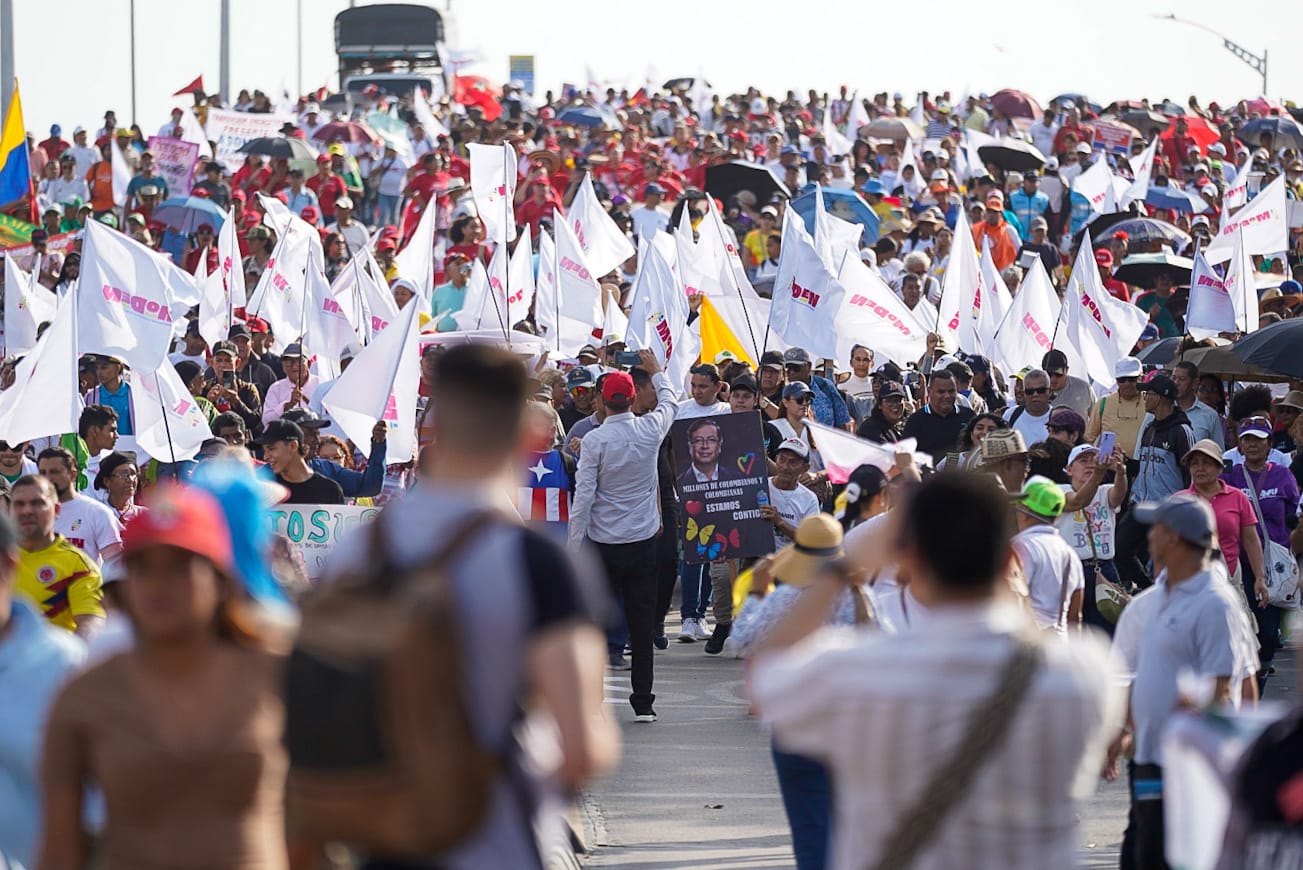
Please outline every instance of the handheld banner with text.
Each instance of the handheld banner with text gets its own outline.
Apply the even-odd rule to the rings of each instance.
[[[176,139],[153,136],[148,139],[149,150],[155,156],[155,166],[158,174],[165,179],[170,197],[184,197],[190,194],[193,184],[195,168],[199,158],[199,144]]]
[[[299,552],[303,558],[308,577],[313,580],[321,578],[326,572],[328,560],[340,540],[360,526],[375,519],[381,512],[379,508],[347,505],[281,504],[266,510],[274,533],[287,539]]]

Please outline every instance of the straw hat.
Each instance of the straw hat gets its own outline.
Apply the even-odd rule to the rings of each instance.
[[[819,568],[831,559],[842,556],[843,531],[840,523],[828,514],[820,513],[805,518],[797,529],[794,542],[778,552],[773,565],[773,572],[776,579],[786,584],[801,588],[809,586],[813,581]]]

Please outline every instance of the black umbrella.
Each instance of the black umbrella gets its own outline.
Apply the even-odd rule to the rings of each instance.
[[[1259,147],[1261,135],[1267,132],[1272,138],[1272,146],[1275,151],[1287,146],[1297,150],[1303,147],[1303,128],[1291,117],[1277,117],[1252,119],[1237,132],[1237,138],[1251,148]]]
[[[1303,319],[1287,319],[1257,330],[1235,342],[1232,346],[1237,355],[1249,364],[1296,379],[1303,379]]]
[[[1079,246],[1085,233],[1089,232],[1093,243],[1097,245],[1101,243],[1111,235],[1109,231],[1113,225],[1134,219],[1136,215],[1130,211],[1124,211],[1105,214],[1094,214],[1088,222],[1073,235],[1073,246]]]
[[[1192,362],[1197,366],[1201,374],[1213,374],[1225,379],[1265,382],[1280,382],[1289,380],[1290,376],[1271,367],[1262,366],[1245,361],[1236,351],[1234,345],[1213,347],[1197,348],[1180,355],[1180,360]]]
[[[261,137],[248,141],[239,149],[240,153],[251,154],[257,154],[275,158],[284,158],[288,160],[315,160],[318,154],[305,140],[288,137]]]
[[[979,147],[978,152],[983,163],[1009,171],[1027,171],[1043,167],[1047,159],[1033,144],[1017,139],[1000,139],[993,143]]]
[[[1145,288],[1153,288],[1156,284],[1157,275],[1164,274],[1170,275],[1176,285],[1188,284],[1193,266],[1192,259],[1177,256],[1165,248],[1161,253],[1139,254],[1126,257],[1116,271],[1113,277],[1124,283]]]
[[[705,180],[705,191],[718,198],[727,205],[731,197],[744,190],[749,191],[755,195],[758,202],[766,202],[774,193],[780,193],[785,197],[790,198],[791,194],[779,177],[768,167],[743,161],[733,161],[726,163],[710,166],[706,169]]]
[[[1176,350],[1182,340],[1180,336],[1161,339],[1147,346],[1137,354],[1137,358],[1144,364],[1148,366],[1166,366],[1174,359]]]
[[[1163,132],[1170,124],[1170,119],[1163,114],[1149,110],[1140,109],[1123,112],[1118,116],[1119,120],[1135,128],[1147,136]]]
[[[1115,231],[1127,232],[1130,247],[1154,241],[1159,241],[1172,246],[1175,250],[1182,250],[1190,244],[1192,238],[1171,223],[1151,218],[1130,216],[1125,220],[1114,223],[1111,228]],[[1096,236],[1093,228],[1091,236]]]

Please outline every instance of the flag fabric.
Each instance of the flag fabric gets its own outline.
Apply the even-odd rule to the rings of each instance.
[[[487,241],[496,244],[513,241],[516,236],[513,201],[516,188],[518,160],[511,144],[483,145],[472,143],[467,146],[470,159],[470,183],[477,212],[485,227]]]
[[[284,233],[295,216],[285,203],[277,198],[261,193],[257,194],[258,201],[264,212],[263,223],[275,231],[278,236]]]
[[[506,335],[503,309],[504,295],[502,291],[506,270],[502,254],[505,246],[500,245],[491,259],[487,271],[478,259],[472,262],[462,306],[453,316],[459,331],[495,330]]]
[[[569,225],[557,213],[554,218],[555,241],[548,246],[552,270],[547,280],[540,280],[536,295],[535,314],[545,346],[567,358],[572,357],[586,344],[594,343],[603,321],[600,286],[586,264],[585,258]],[[540,256],[540,272],[544,260]]]
[[[206,134],[198,119],[192,110],[184,109],[180,122],[181,133],[180,140],[198,145],[200,157],[211,159],[212,155],[212,149]]]
[[[895,456],[897,452],[915,453],[917,445],[915,438],[908,438],[892,444],[880,444],[866,440],[840,429],[808,420],[805,424],[812,429],[813,439],[831,483],[839,485],[847,482],[853,471],[862,465],[871,465],[888,473],[896,464]]]
[[[1234,250],[1226,273],[1225,287],[1234,311],[1234,331],[1246,333],[1256,330],[1259,324],[1259,298],[1257,292],[1255,278],[1256,270],[1246,241],[1248,233],[1242,228],[1236,231]]]
[[[836,318],[837,340],[837,359],[850,359],[853,344],[864,345],[889,358],[903,368],[909,363],[918,359],[926,352],[927,330],[918,324],[910,311],[882,279],[857,257],[844,257],[836,278],[846,292],[841,309]]]
[[[978,295],[977,286],[981,279],[976,250],[965,210],[959,208],[949,262],[942,279],[941,297],[938,306],[939,317],[933,331],[945,340],[947,348],[965,350],[976,354],[981,344],[978,332],[981,312],[979,307],[974,307],[973,301]]]
[[[394,257],[394,263],[399,277],[409,280],[416,286],[418,298],[428,307],[434,288],[434,277],[437,271],[434,260],[434,247],[436,227],[436,208],[433,198],[425,207],[415,228],[404,246]]]
[[[205,93],[202,74],[194,80],[177,91],[173,92],[172,96],[178,96],[197,93],[201,94]]]
[[[355,291],[360,294],[364,316],[365,343],[369,343],[391,323],[399,319],[400,310],[392,293],[383,279],[383,273],[369,248],[365,253],[365,262],[357,265]],[[354,257],[355,262],[362,258]]]
[[[1105,159],[1099,159],[1088,169],[1074,179],[1071,186],[1073,191],[1086,198],[1093,213],[1102,214],[1115,212],[1117,208],[1114,198],[1113,177]]]
[[[545,452],[531,452],[527,457],[525,483],[517,489],[517,510],[522,520],[528,523],[547,523],[560,524],[562,530],[568,526],[570,503],[570,477],[566,471],[563,457],[559,449]]]
[[[1243,233],[1243,243],[1249,255],[1267,255],[1289,250],[1289,246],[1285,184],[1285,176],[1280,175],[1232,217],[1224,221],[1218,236],[1206,247],[1204,253],[1209,263],[1215,265],[1231,259],[1234,254],[1237,234]]]
[[[980,315],[977,331],[979,343],[977,353],[985,354],[994,343],[996,335],[1005,315],[1012,304],[1012,296],[996,268],[992,254],[990,238],[984,236],[982,255],[979,261],[980,288],[981,296],[979,301]]]
[[[501,104],[491,94],[487,83],[482,77],[471,75],[457,75],[453,81],[453,101],[465,107],[475,107],[479,109],[484,120],[491,123],[499,118],[503,111]]]
[[[32,175],[19,90],[15,82],[10,103],[0,131],[0,208],[7,207],[27,197],[31,198],[30,213],[33,224],[38,222],[32,183]],[[8,83],[0,83],[2,87]]]
[[[689,304],[675,275],[669,258],[674,250],[665,234],[657,234],[656,239],[640,241],[640,268],[634,284],[626,341],[631,350],[648,349],[654,353],[676,392],[681,394],[700,351],[700,339],[688,327]]]
[[[1105,388],[1111,388],[1115,382],[1114,368],[1119,360],[1129,355],[1148,321],[1146,313],[1136,306],[1116,299],[1104,288],[1094,261],[1093,247],[1088,231],[1083,238],[1064,298],[1064,319],[1055,347],[1063,351],[1068,358],[1070,368],[1078,371],[1082,376]]]
[[[588,265],[596,275],[605,275],[614,270],[635,254],[635,247],[601,205],[594,190],[591,173],[586,172],[566,215],[566,219],[585,255]]]
[[[791,346],[800,347],[817,356],[835,359],[837,352],[836,316],[842,305],[844,292],[819,254],[811,237],[798,216],[790,209],[784,212],[781,254],[774,286],[770,320],[770,328]]]
[[[449,129],[434,116],[430,108],[427,96],[423,88],[418,87],[413,90],[412,101],[412,111],[413,115],[424,131],[432,141],[438,137],[451,135]]]
[[[510,327],[527,319],[534,302],[535,288],[533,265],[533,251],[531,230],[527,224],[522,227],[521,234],[510,257],[508,265],[506,290],[507,306],[507,325]]]
[[[1248,191],[1251,163],[1238,172],[1234,180],[1227,188],[1223,198],[1223,210],[1219,229],[1224,229],[1226,225],[1232,218],[1233,211],[1246,204],[1249,200]]]
[[[151,372],[138,372],[133,376],[131,396],[136,447],[160,462],[178,462],[194,459],[202,445],[212,434],[204,412],[183,382],[173,366],[164,365]]]
[[[11,444],[78,431],[79,420],[83,405],[78,379],[76,327],[77,307],[72,299],[66,299],[58,308],[53,320],[32,351],[26,354],[16,367],[13,386],[0,393],[0,437]]]
[[[288,225],[279,238],[246,308],[251,317],[260,317],[271,325],[274,347],[278,352],[284,350],[286,345],[300,339],[307,327],[308,292],[307,287],[308,260],[312,249],[312,240],[317,237],[317,231],[300,220]]]
[[[342,299],[336,296],[324,273],[323,255],[315,248],[310,248],[308,266],[305,277],[308,302],[304,339],[308,355],[316,357],[317,375],[322,382],[339,376],[339,361],[345,348],[358,342],[360,316],[355,300],[346,293]]]
[[[830,155],[845,155],[850,153],[852,143],[838,129],[832,117],[831,104],[823,110],[822,130]]]
[[[387,436],[389,462],[403,463],[413,458],[416,446],[413,422],[416,418],[416,400],[420,376],[417,306],[409,304],[400,313],[400,317],[357,355],[348,367],[337,379],[322,403],[329,416],[354,443],[369,444],[372,430],[377,421],[384,420],[389,428]]]
[[[193,277],[156,252],[96,221],[90,221],[84,231],[81,270],[75,297],[78,347],[80,352],[91,352],[119,357],[135,370],[151,371],[166,363],[176,318],[181,318],[192,303],[178,300],[199,299]]]
[[[814,233],[813,238],[815,247],[828,270],[835,273],[846,256],[858,257],[863,228],[859,225],[834,216],[827,211],[821,185],[816,185],[815,192]]]
[[[19,268],[16,257],[5,257],[4,310],[4,355],[12,357],[29,353],[37,345],[37,332],[41,323],[52,321],[56,313],[57,297],[34,279],[35,271],[30,275]]]
[[[1054,345],[1056,327],[1061,314],[1061,303],[1039,256],[1028,271],[998,332],[992,355],[995,362],[1006,372],[1016,372],[1028,365],[1039,366],[1044,354]]]
[[[1148,194],[1156,152],[1160,140],[1156,136],[1140,155],[1128,158],[1133,177],[1133,181],[1129,184],[1126,191],[1120,198],[1118,203],[1121,208],[1126,208],[1131,202],[1143,201]]]
[[[227,217],[218,234],[218,269],[200,280],[201,293],[199,316],[199,326],[200,334],[210,346],[228,337],[233,309],[245,307],[247,302],[242,269],[236,270],[236,264],[241,262],[239,255],[236,222],[229,211]],[[200,268],[206,269],[207,253],[200,258]]]
[[[1223,332],[1236,332],[1236,314],[1224,282],[1210,266],[1201,251],[1196,251],[1190,282],[1189,297],[1185,319],[1186,332],[1195,338],[1200,340],[1216,336]]]
[[[604,316],[602,328],[602,341],[603,347],[617,340],[624,340],[628,333],[629,327],[629,319],[620,307],[618,295],[605,293],[603,298],[604,304]]]

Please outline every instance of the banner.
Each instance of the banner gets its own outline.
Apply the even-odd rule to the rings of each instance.
[[[279,135],[279,131],[285,123],[295,123],[295,117],[287,114],[262,114],[210,108],[207,115],[206,137],[216,144],[215,159],[226,167],[228,172],[233,172],[243,164],[245,156],[238,152],[247,142],[257,138]]]
[[[671,428],[675,482],[684,559],[691,564],[772,554],[776,545],[773,524],[760,516],[760,493],[768,499],[768,475],[760,415],[753,413],[719,415],[678,421]]]
[[[1120,156],[1125,156],[1129,154],[1133,130],[1130,126],[1103,121],[1093,121],[1094,131],[1094,145],[1097,150],[1101,149]]]
[[[1235,309],[1226,290],[1224,282],[1208,264],[1201,252],[1196,251],[1190,282],[1190,288],[1185,320],[1186,332],[1195,338],[1200,340],[1216,336],[1223,332],[1236,332]]]
[[[199,157],[199,146],[194,143],[175,139],[153,136],[148,139],[149,150],[154,154],[156,171],[166,180],[170,198],[189,196],[193,185],[195,168]]]
[[[1216,265],[1231,259],[1236,243],[1236,235],[1242,232],[1244,245],[1249,255],[1271,255],[1288,250],[1289,244],[1286,211],[1285,178],[1282,174],[1230,218],[1224,218],[1220,232],[1203,252],[1210,264]]]
[[[535,88],[535,55],[509,55],[509,77],[514,82],[519,82],[526,93],[532,96]]]
[[[927,330],[918,324],[907,307],[884,282],[859,259],[847,257],[843,259],[837,278],[846,291],[841,310],[837,316],[837,359],[849,359],[852,346],[862,344],[889,358],[903,368],[925,354]]]
[[[288,540],[302,556],[309,579],[316,580],[325,575],[329,558],[340,540],[363,524],[376,518],[382,510],[377,507],[344,505],[282,504],[267,509],[266,515],[274,533]]]

